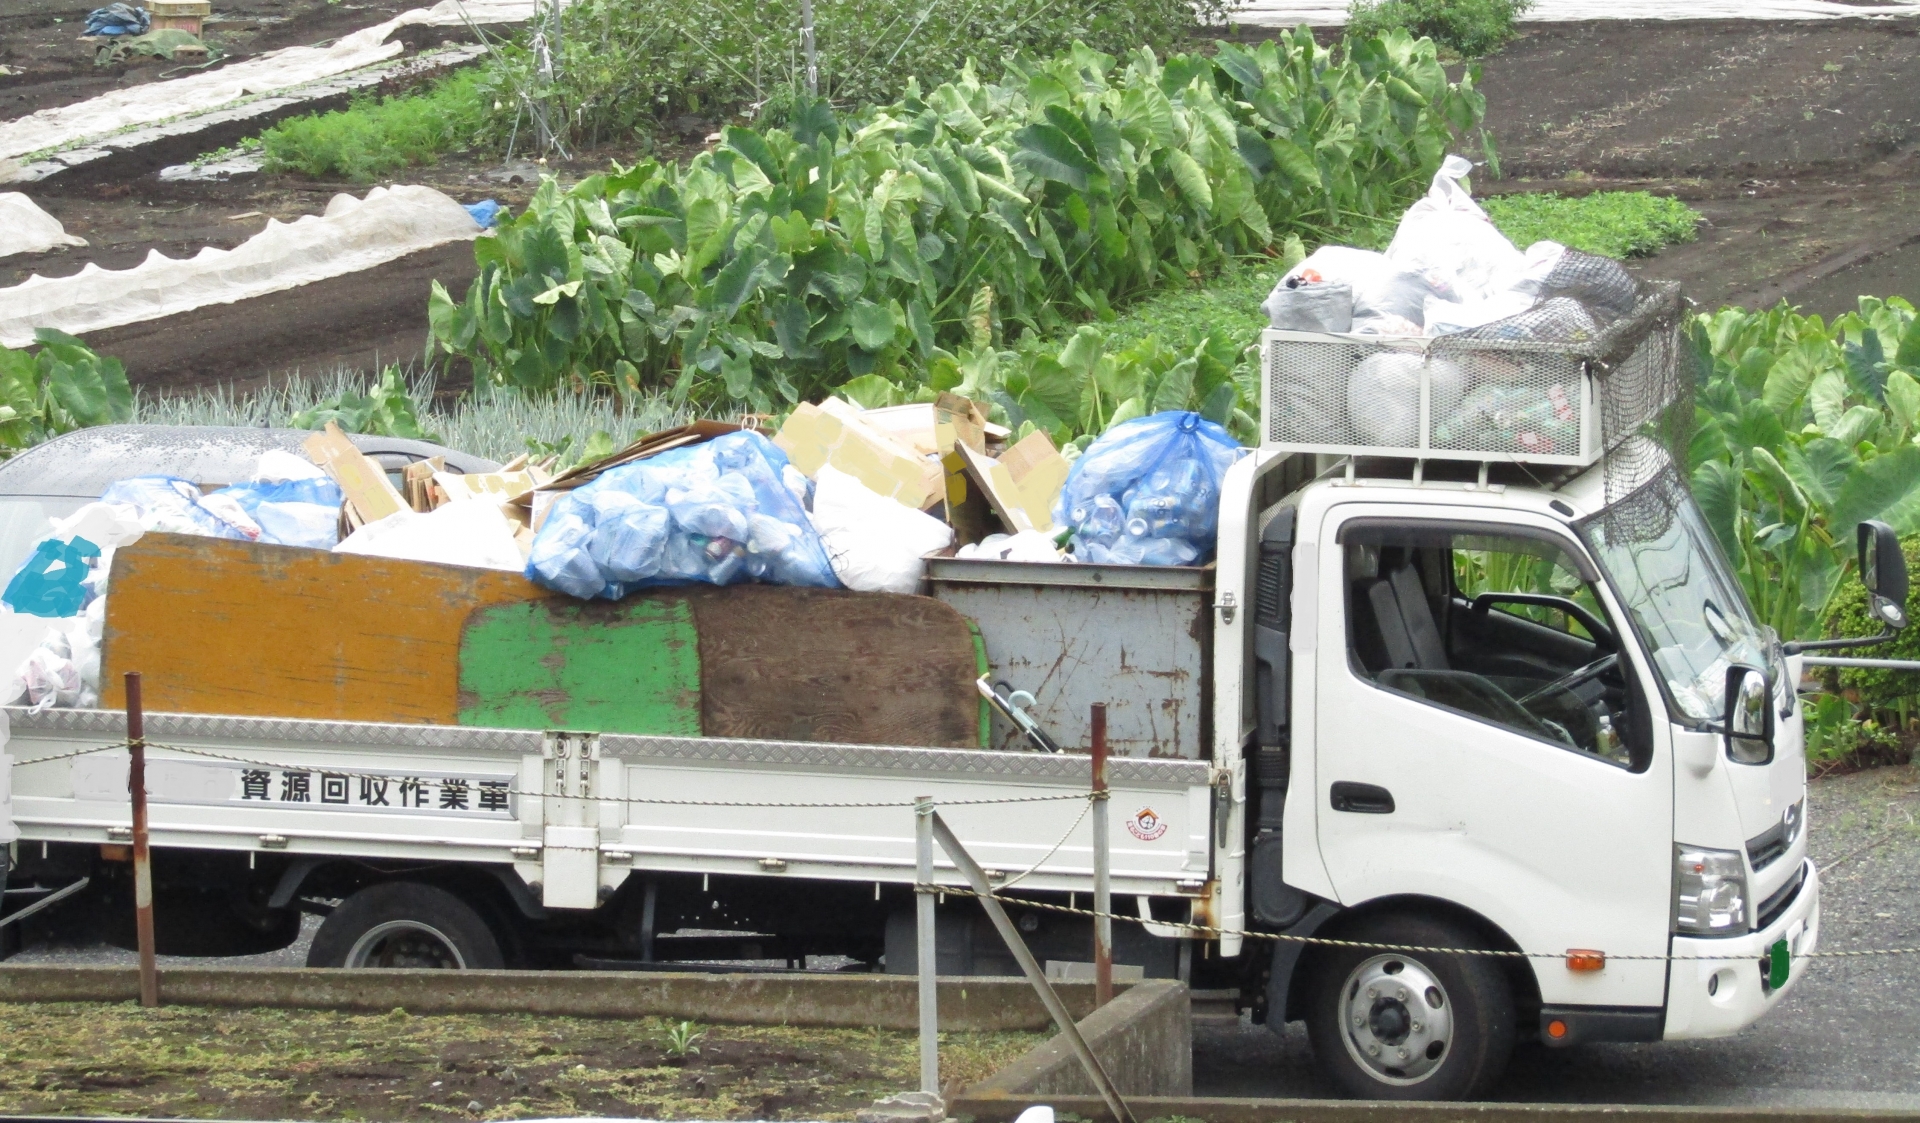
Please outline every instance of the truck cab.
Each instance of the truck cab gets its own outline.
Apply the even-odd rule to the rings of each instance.
[[[1217,676],[1215,764],[1231,772],[1234,797],[1221,862],[1220,927],[1280,938],[1222,942],[1261,966],[1250,1002],[1271,1027],[1305,1019],[1321,1066],[1349,1092],[1370,1098],[1458,1099],[1480,1093],[1497,1077],[1516,1038],[1536,1036],[1547,1045],[1727,1036],[1751,1024],[1794,986],[1793,960],[1818,944],[1820,878],[1808,857],[1799,663],[1756,621],[1702,514],[1668,466],[1625,488],[1599,464],[1549,488],[1518,472],[1430,472],[1415,463],[1259,451],[1236,465],[1225,489],[1223,527],[1217,588],[1245,593],[1220,596],[1214,630]]]

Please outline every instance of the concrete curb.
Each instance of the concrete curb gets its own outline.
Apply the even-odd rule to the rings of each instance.
[[[1145,1122],[1178,1115],[1213,1123],[1381,1123],[1890,1123],[1920,1119],[1920,1113],[1886,1109],[1827,1109],[1677,1106],[1398,1102],[1145,1096],[1126,1098],[1134,1117]],[[974,1123],[1009,1123],[1027,1106],[1046,1103],[1058,1112],[1070,1112],[1097,1123],[1111,1123],[1112,1115],[1098,1096],[1051,1096],[977,1095],[969,1092],[947,1106],[951,1117],[971,1117]]]
[[[401,1006],[411,1013],[512,1013],[596,1017],[662,1016],[718,1024],[878,1028],[909,1031],[917,1029],[917,980],[912,976],[781,973],[709,974],[671,972],[357,970],[340,969],[194,967],[159,971],[162,1003],[188,1006],[303,1008],[382,1012]],[[966,977],[939,980],[940,1028],[955,1031],[1045,1031],[1052,1023],[1025,978]],[[129,967],[0,966],[0,1002],[124,1002],[138,999],[137,970]],[[1056,983],[1055,988],[1077,1019],[1093,1012],[1092,983]]]
[[[1080,1032],[1123,1096],[1190,1096],[1193,1088],[1191,1002],[1187,986],[1174,980],[1149,980],[1135,986],[1077,1022]],[[1056,1036],[967,1090],[969,1096],[1043,1096],[1051,1093],[1089,1095],[1096,1090],[1063,1035]]]

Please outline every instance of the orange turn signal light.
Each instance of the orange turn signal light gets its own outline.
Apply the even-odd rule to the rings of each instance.
[[[1546,1026],[1547,1035],[1554,1040],[1564,1039],[1568,1033],[1568,1025],[1561,1019],[1552,1019]]]
[[[1588,949],[1569,949],[1566,954],[1565,960],[1568,970],[1576,972],[1596,972],[1604,970],[1606,963],[1605,952]]]

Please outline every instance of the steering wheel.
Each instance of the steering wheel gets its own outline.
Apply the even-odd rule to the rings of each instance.
[[[1618,653],[1610,653],[1549,682],[1516,700],[1523,708],[1546,696],[1559,692],[1567,692],[1614,669],[1619,663]]]

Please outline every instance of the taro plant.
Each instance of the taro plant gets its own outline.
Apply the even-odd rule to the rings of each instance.
[[[973,338],[972,311],[991,288],[991,333],[1002,343],[1111,313],[1112,306],[1166,284],[1187,284],[1236,255],[1264,251],[1288,234],[1373,240],[1417,194],[1454,138],[1478,123],[1485,103],[1468,78],[1449,84],[1429,44],[1395,34],[1332,51],[1303,31],[1249,51],[1223,44],[1214,58],[1137,52],[1124,63],[1081,46],[1048,62],[1020,62],[996,85],[972,74],[844,122],[820,101],[801,106],[788,129],[732,128],[684,168],[650,161],[588,179],[567,191],[545,182],[524,212],[475,245],[480,274],[461,301],[436,286],[429,309],[437,346],[472,361],[478,382],[538,391],[608,385],[625,394],[666,387],[681,401],[770,412],[872,374],[911,396],[932,393],[928,364]]]
[[[1818,636],[1853,560],[1855,524],[1870,517],[1885,520],[1903,535],[1920,533],[1920,332],[1914,308],[1904,300],[1861,297],[1858,310],[1826,324],[1817,316],[1803,316],[1784,305],[1758,314],[1733,307],[1695,320],[1693,331],[1703,375],[1690,454],[1692,489],[1761,618],[1787,639]]]
[[[322,429],[331,421],[350,432],[439,442],[440,437],[424,428],[420,420],[421,410],[399,367],[390,364],[383,371],[378,381],[361,392],[345,388],[334,397],[294,414],[289,422],[295,428]]]
[[[81,340],[52,329],[43,328],[36,331],[37,353],[0,348],[0,454],[9,454],[78,428],[129,421],[132,414],[132,392],[122,365],[117,359],[99,356]]]

